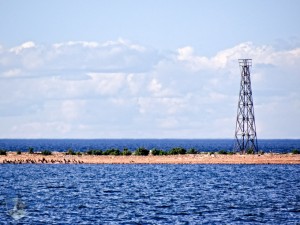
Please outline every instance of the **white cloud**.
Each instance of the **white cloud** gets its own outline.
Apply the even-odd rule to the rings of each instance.
[[[254,63],[260,64],[282,66],[286,67],[291,66],[299,65],[300,52],[300,48],[290,50],[286,50],[276,51],[270,46],[256,46],[250,42],[245,42],[247,43],[242,43],[232,48],[220,51],[214,56],[210,58],[203,56],[199,56],[194,53],[194,49],[190,46],[185,47],[178,49],[177,59],[185,63],[188,68],[192,70],[211,69],[224,69],[228,70],[232,66],[236,66],[237,59],[244,58],[250,58],[254,60]]]
[[[72,125],[64,122],[23,122],[25,123],[12,126],[11,131],[12,132],[7,135],[7,137],[11,138],[20,137],[24,137],[24,133],[26,138],[43,138],[48,136],[49,135],[58,138],[68,134],[72,129]]]
[[[73,42],[75,41],[69,41],[71,42],[63,43],[57,43],[53,44],[54,49],[58,49],[62,48],[66,46],[77,46],[77,45],[81,46],[85,48],[95,48],[99,47],[99,43],[95,42],[91,42],[79,41]]]
[[[153,97],[140,97],[139,99],[138,97],[139,112],[144,114],[148,114],[161,115],[163,116],[167,114],[174,114],[178,113],[182,110],[185,105],[185,104],[184,100],[180,98],[160,97],[159,98]]]
[[[179,48],[177,57],[178,61],[184,62],[187,67],[193,71],[195,71],[203,69],[208,69],[212,67],[212,63],[210,61],[207,57],[199,56],[195,55],[194,52],[193,48],[190,46],[186,46],[188,47]]]
[[[120,40],[103,43],[79,41],[73,41],[53,44],[49,46],[37,45],[32,42],[27,42],[18,46],[8,49],[3,49],[0,54],[0,64],[2,65],[2,69],[7,71],[12,69],[12,67],[17,68],[21,70],[20,76],[48,76],[73,77],[73,79],[84,74],[92,72],[97,73],[115,73],[146,72],[152,70],[152,67],[158,62],[160,57],[157,51],[138,45],[122,39],[118,39]],[[2,76],[4,75],[2,70]]]
[[[22,44],[19,46],[14,47],[9,50],[9,51],[14,53],[18,55],[19,54],[24,50],[32,48],[35,48],[36,46],[34,42],[30,41],[31,42],[26,42]]]
[[[61,106],[61,112],[63,117],[65,121],[72,121],[78,119],[80,116],[80,111],[85,108],[85,103],[84,101],[80,101],[64,100],[66,101],[62,101]]]
[[[13,77],[18,76],[21,72],[21,70],[19,69],[11,69],[9,70],[4,72],[3,75],[5,77]]]
[[[233,137],[240,78],[240,73],[237,58],[253,58],[252,80],[253,92],[259,137],[278,138],[299,137],[300,128],[293,125],[299,121],[300,102],[299,77],[300,65],[300,48],[275,50],[272,46],[257,46],[249,42],[240,44],[221,51],[211,57],[199,55],[192,46],[182,47],[170,53],[161,54],[157,51],[122,39],[103,43],[95,42],[75,41],[44,46],[29,42],[10,49],[0,46],[0,86],[2,93],[0,97],[0,137],[45,137],[110,138],[114,137],[199,138],[229,138]],[[280,124],[280,130],[276,124]]]
[[[119,91],[124,85],[126,77],[125,76],[127,75],[120,73],[110,73],[106,74],[102,73],[89,73],[88,75],[93,79],[86,82],[92,83],[91,84],[91,86],[94,86],[95,90],[95,92],[100,94],[103,95],[113,95],[119,92]]]
[[[160,92],[162,88],[162,86],[156,79],[152,79],[148,87],[149,87],[149,90],[154,93]]]
[[[131,95],[135,96],[141,94],[143,91],[143,86],[145,85],[146,79],[147,74],[137,74],[131,73],[126,76],[126,80],[129,91]]]

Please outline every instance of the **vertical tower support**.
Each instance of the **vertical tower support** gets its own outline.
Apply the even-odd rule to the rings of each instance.
[[[235,144],[234,151],[239,151],[244,153],[249,150],[258,153],[258,149],[255,120],[253,100],[252,95],[250,75],[250,68],[252,65],[252,59],[239,59],[239,64],[241,73],[241,77],[239,97],[237,112],[236,126],[235,133],[235,140],[236,138]]]

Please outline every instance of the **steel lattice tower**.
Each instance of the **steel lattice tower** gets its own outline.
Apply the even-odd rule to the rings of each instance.
[[[239,97],[237,113],[236,127],[235,132],[235,140],[236,138],[235,144],[234,151],[247,152],[245,151],[251,150],[254,152],[258,152],[258,149],[255,120],[253,100],[252,95],[250,75],[250,68],[252,65],[252,59],[239,59],[239,64],[241,73],[241,77]]]

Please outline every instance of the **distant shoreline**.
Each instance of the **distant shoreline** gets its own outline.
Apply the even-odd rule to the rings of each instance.
[[[36,153],[32,154],[26,153],[17,154],[17,152],[7,152],[7,155],[0,155],[0,164],[300,164],[300,154],[290,154],[292,153],[284,154],[275,153],[255,154],[239,154],[229,155],[202,153],[198,154],[170,155],[152,156],[154,155],[142,156],[133,155],[127,156],[122,155],[118,156],[108,155],[67,155],[64,153],[58,152],[54,152],[50,155],[43,155],[40,153]]]
[[[30,147],[35,152],[46,150],[54,152],[65,152],[71,149],[74,151],[83,153],[92,150],[102,150],[103,152],[112,149],[117,149],[121,151],[127,149],[132,152],[141,147],[151,150],[156,149],[161,150],[166,152],[178,147],[186,149],[187,153],[190,149],[194,149],[198,152],[217,152],[221,150],[229,152],[234,151],[234,139],[73,139],[25,139],[14,139],[6,140],[0,139],[0,149],[8,151],[15,151],[28,152]],[[275,139],[269,140],[259,139],[258,147],[258,151],[262,151],[266,153],[288,153],[295,149],[300,149],[300,140],[281,140]]]

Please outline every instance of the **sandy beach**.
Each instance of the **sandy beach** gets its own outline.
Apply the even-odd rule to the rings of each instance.
[[[257,154],[253,155],[245,155],[237,154],[233,155],[209,154],[205,153],[199,154],[171,155],[161,156],[133,156],[135,155],[127,156],[120,156],[102,155],[98,156],[92,155],[83,155],[79,156],[75,155],[66,155],[65,153],[55,152],[47,156],[37,153],[32,154],[26,153],[18,154],[15,152],[8,152],[6,156],[1,154],[0,159],[0,163],[21,164],[29,163],[46,164],[300,164],[300,154],[281,154],[269,153],[261,155]]]

